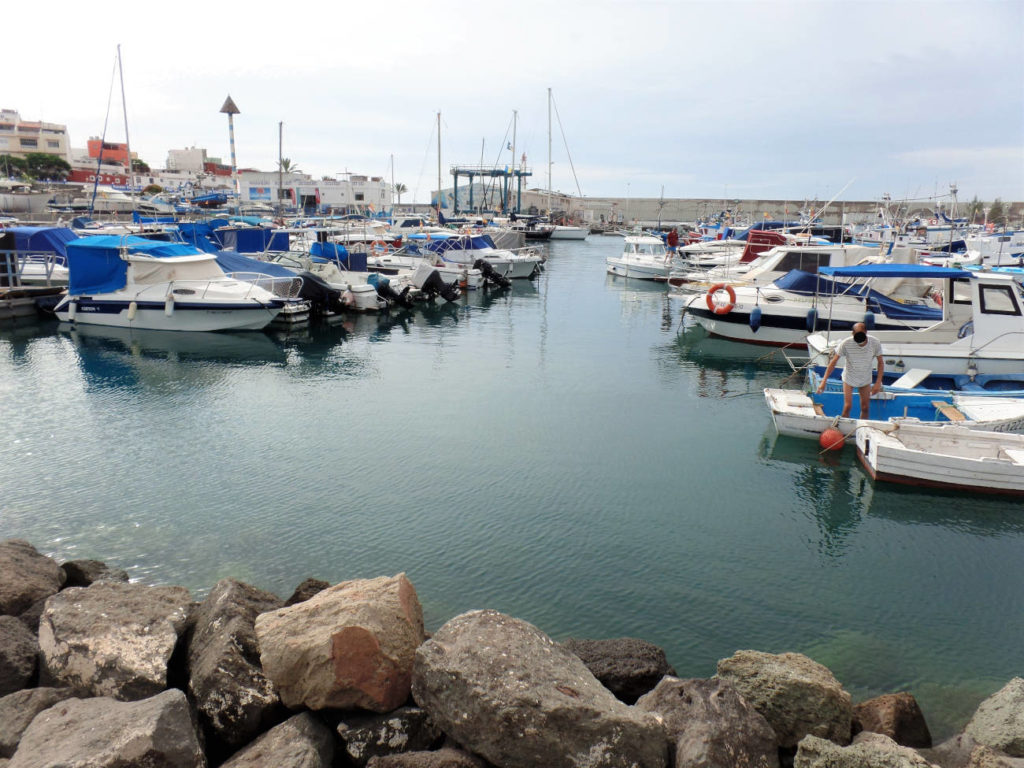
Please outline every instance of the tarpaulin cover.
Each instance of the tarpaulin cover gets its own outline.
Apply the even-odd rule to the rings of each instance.
[[[66,247],[69,242],[79,239],[77,235],[70,229],[65,227],[26,227],[9,227],[5,231],[13,233],[15,238],[15,249],[20,252],[35,251],[52,252],[56,254],[60,263],[66,264]]]
[[[277,263],[267,262],[234,252],[222,251],[216,255],[216,260],[219,266],[227,273],[243,272],[269,275],[275,277],[295,277],[296,273]]]
[[[95,294],[116,291],[126,285],[127,263],[121,257],[122,249],[156,258],[163,258],[196,254],[198,250],[187,244],[161,242],[133,236],[115,236],[107,235],[80,238],[69,243],[67,249],[69,276],[69,295]]]
[[[913,277],[926,279],[933,278],[949,279],[970,277],[970,272],[963,270],[945,267],[934,267],[923,265],[892,263],[882,263],[880,264],[868,264],[843,267],[822,266],[818,270],[820,274],[857,278],[880,277]]]
[[[239,253],[262,253],[268,250],[288,250],[289,245],[287,232],[276,232],[270,229],[252,227],[250,228],[227,228],[217,231],[220,237],[225,249],[237,251]]]

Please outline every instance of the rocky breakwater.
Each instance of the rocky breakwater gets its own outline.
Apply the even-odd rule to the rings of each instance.
[[[679,679],[658,647],[633,638],[556,642],[527,622],[490,610],[472,611],[453,618],[428,639],[416,590],[404,574],[333,584],[308,580],[287,600],[234,580],[221,580],[199,604],[182,588],[130,584],[125,573],[94,561],[54,562],[23,541],[0,541],[0,768],[62,766],[66,768],[216,766],[499,768],[770,768],[793,765],[799,768],[1024,768],[1024,680],[1016,678],[980,705],[962,733],[935,748],[913,695],[901,691],[856,704],[829,670],[803,655],[739,651],[721,662],[711,679]]]

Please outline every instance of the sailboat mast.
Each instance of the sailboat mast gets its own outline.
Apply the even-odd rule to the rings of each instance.
[[[126,101],[123,78],[123,70],[120,44],[117,45],[119,75],[122,98],[122,102],[125,130],[125,142],[128,165],[129,191],[133,215],[135,211],[134,182],[134,175],[133,171],[129,137],[128,121],[126,107]]]
[[[437,145],[438,167],[438,180],[437,203],[438,222],[440,223],[441,219],[441,180],[442,182],[441,165],[441,112],[437,112]]]
[[[512,167],[513,179],[516,175],[516,165],[517,161],[516,148],[517,124],[517,110],[514,110],[513,115],[513,129],[512,152]],[[516,187],[517,191],[515,210],[517,213],[519,209],[519,197],[518,193],[519,183]],[[518,179],[521,183],[521,174]]]
[[[275,208],[280,214],[282,210],[282,204],[281,204],[283,184],[283,121],[279,121],[279,135],[278,182],[277,199]]]
[[[552,131],[551,108],[551,87],[547,88],[548,96],[548,171],[547,188],[548,192],[547,197],[547,213],[550,218],[551,211],[552,175]]]

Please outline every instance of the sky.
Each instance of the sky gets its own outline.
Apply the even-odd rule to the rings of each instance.
[[[276,171],[280,122],[284,124],[282,156],[316,178],[348,172],[392,178],[407,188],[402,202],[426,202],[438,181],[438,112],[444,186],[451,186],[450,165],[503,167],[526,155],[531,187],[552,189],[592,197],[820,200],[947,199],[954,183],[961,201],[1024,201],[1024,0],[837,0],[763,1],[581,0],[319,2],[120,2],[93,4],[58,0],[43,7],[21,2],[6,10],[0,107],[19,111],[23,119],[65,123],[75,148],[94,135],[124,142],[125,120],[115,62],[120,44],[128,134],[132,150],[152,167],[164,167],[169,148],[201,147],[230,163],[227,117],[218,112],[229,94],[239,108],[235,133],[238,167]],[[549,155],[548,88],[553,110]]]

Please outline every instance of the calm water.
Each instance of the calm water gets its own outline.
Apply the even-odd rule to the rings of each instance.
[[[776,438],[760,390],[780,383],[789,370],[761,350],[714,340],[680,326],[680,306],[656,286],[605,276],[604,257],[622,246],[619,238],[593,236],[585,243],[552,243],[547,272],[535,283],[411,316],[358,317],[345,324],[283,336],[256,334],[190,336],[60,330],[55,323],[0,331],[0,538],[22,537],[59,559],[93,557],[127,569],[141,582],[186,585],[200,597],[221,577],[235,577],[286,596],[307,575],[331,581],[406,572],[415,584],[431,629],[469,608],[494,608],[530,621],[556,638],[639,636],[662,646],[681,676],[708,677],[736,649],[803,652],[831,668],[856,700],[902,689],[915,693],[937,738],[960,729],[979,701],[1024,671],[1024,508],[1017,502],[873,486],[848,449],[834,464],[818,459],[816,443]]]

